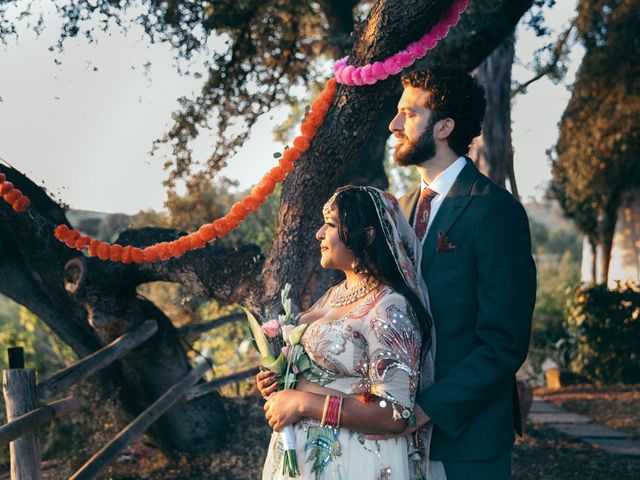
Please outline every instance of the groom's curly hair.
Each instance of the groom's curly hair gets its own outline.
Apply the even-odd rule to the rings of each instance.
[[[469,151],[469,146],[474,138],[480,135],[482,122],[485,114],[486,104],[484,89],[472,76],[460,69],[449,67],[434,66],[422,71],[413,71],[402,76],[403,87],[411,86],[425,90],[430,93],[424,106],[433,112],[435,121],[447,118],[453,119],[455,123],[454,129],[448,138],[449,147],[458,155],[466,155]]]

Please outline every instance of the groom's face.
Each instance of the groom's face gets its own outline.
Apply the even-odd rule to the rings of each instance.
[[[395,136],[397,141],[394,156],[395,161],[402,166],[419,164],[428,161],[436,155],[436,147],[433,135],[435,120],[433,113],[426,105],[430,93],[420,88],[406,86],[398,106],[398,112],[388,127]]]

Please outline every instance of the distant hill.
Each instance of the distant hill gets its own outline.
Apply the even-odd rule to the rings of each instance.
[[[67,210],[67,217],[73,227],[85,234],[104,241],[113,241],[118,233],[126,229],[130,224],[132,216],[118,213],[112,214],[92,211],[80,210]]]

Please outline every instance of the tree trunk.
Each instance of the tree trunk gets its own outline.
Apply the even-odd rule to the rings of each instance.
[[[340,86],[333,104],[310,149],[302,158],[284,184],[277,232],[266,263],[257,247],[248,245],[233,249],[210,246],[166,262],[124,265],[87,258],[54,239],[51,232],[55,225],[67,222],[63,209],[48,197],[45,192],[17,171],[0,166],[0,170],[33,201],[29,214],[16,214],[5,201],[0,201],[0,291],[33,311],[80,356],[84,356],[149,318],[158,321],[158,332],[110,371],[112,383],[120,387],[120,399],[125,410],[134,416],[190,371],[186,355],[170,320],[152,304],[137,297],[136,286],[153,281],[169,281],[182,284],[198,295],[214,299],[222,304],[243,303],[258,311],[275,302],[285,281],[293,284],[292,298],[298,303],[307,281],[318,262],[318,250],[314,235],[320,224],[322,205],[337,185],[358,177],[384,187],[382,160],[387,134],[386,128],[401,92],[399,78],[395,77],[371,86],[355,87]],[[387,57],[424,35],[450,5],[452,1],[381,0],[374,5],[351,53],[352,63],[358,65]],[[475,68],[514,27],[524,12],[531,6],[532,0],[497,0],[488,7],[471,6],[458,27],[416,67],[424,67],[432,61],[456,64],[468,70]],[[152,427],[150,434],[167,452],[175,449],[191,452],[213,449],[224,440],[226,424],[219,396],[212,394],[175,406]],[[172,230],[149,228],[124,231],[117,243],[143,247],[153,243],[175,239],[181,233]]]
[[[594,241],[590,240],[589,241],[591,249],[591,281],[594,285],[597,281],[597,245]]]
[[[507,179],[513,196],[518,198],[513,166],[513,151],[511,139],[511,73],[514,56],[514,35],[510,34],[504,41],[476,70],[474,74],[479,83],[484,86],[487,103],[487,108],[483,124],[481,136],[475,139],[471,149],[470,155],[479,170],[505,189]]]

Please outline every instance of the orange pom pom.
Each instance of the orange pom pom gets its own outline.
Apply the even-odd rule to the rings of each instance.
[[[241,220],[234,215],[230,213],[225,216],[226,222],[227,222],[228,232],[226,233],[229,233],[237,228]]]
[[[69,248],[75,248],[75,244],[77,239],[80,238],[81,234],[79,231],[75,230],[70,230],[67,234],[65,239],[64,242]]]
[[[310,139],[304,136],[299,136],[294,139],[294,146],[300,150],[302,152],[304,152],[308,150],[310,146]]]
[[[280,160],[283,161],[289,161],[294,162],[298,160],[301,154],[300,150],[295,147],[290,148],[286,149],[283,155]]]
[[[186,236],[182,236],[184,237],[179,238],[176,242],[182,252],[181,255],[191,250],[191,244],[190,239]]]
[[[122,254],[121,262],[124,264],[128,264],[132,263],[132,259],[131,256],[133,248],[131,245],[127,245],[129,246],[125,246],[123,251]]]
[[[121,261],[124,248],[120,245],[119,244],[115,244],[110,247],[110,260],[114,262],[119,262]]]
[[[75,244],[75,248],[80,251],[84,250],[91,241],[91,237],[87,236],[81,236],[76,240]]]
[[[259,207],[261,203],[253,194],[244,198],[243,202],[245,206],[249,212],[253,212],[257,210]]]
[[[212,224],[215,230],[217,237],[221,238],[225,236],[230,232],[230,228],[227,221],[226,217],[224,217],[214,221]]]
[[[7,192],[8,193],[14,189],[14,187],[12,183],[8,181],[5,181],[0,184],[0,195],[4,196]]]
[[[59,240],[65,241],[64,240],[68,232],[69,232],[69,227],[65,224],[61,224],[54,228],[54,236]]]
[[[101,242],[98,247],[97,250],[97,255],[99,259],[104,260],[108,260],[110,257],[110,244],[106,242]]]
[[[274,191],[276,183],[269,175],[270,171],[263,179],[257,187],[257,192],[261,195],[266,196],[270,195]]]
[[[317,132],[318,126],[310,122],[306,121],[302,124],[300,128],[302,135],[307,137],[308,138],[313,138]]]
[[[190,246],[190,250],[202,248],[204,247],[206,243],[200,236],[197,232],[195,233],[189,234],[186,238],[188,239]]]
[[[266,196],[261,190],[259,185],[257,185],[252,188],[251,192],[251,196],[255,198],[258,202],[262,203],[266,200]]]
[[[26,211],[29,207],[31,202],[30,201],[28,197],[24,196],[23,196],[17,200],[13,203],[12,207],[14,211],[20,213]]]
[[[165,261],[171,258],[171,252],[170,247],[168,242],[162,242],[157,245],[158,256],[161,260]]]
[[[89,255],[93,256],[97,256],[97,250],[101,243],[101,241],[96,239],[92,239],[89,244],[89,248],[88,251]]]
[[[279,161],[279,165],[286,173],[290,173],[293,169],[293,162],[290,158],[286,158],[285,156],[281,157]]]
[[[139,264],[144,263],[146,260],[146,256],[142,249],[134,247],[131,251],[131,258],[134,263]]]
[[[208,242],[214,239],[216,235],[215,229],[214,228],[212,224],[204,224],[199,228],[198,233],[202,239],[206,242]]]
[[[276,166],[271,169],[267,174],[274,182],[278,183],[283,181],[286,176],[286,172],[279,166]]]
[[[179,246],[174,242],[170,242],[168,245],[169,252],[170,256],[170,258],[179,257],[183,252],[181,253]]]
[[[238,202],[234,204],[230,210],[230,214],[234,215],[235,216],[239,219],[241,219],[245,218],[248,212],[248,211],[245,205],[241,202]]]
[[[4,194],[3,197],[6,202],[12,204],[20,198],[23,197],[22,192],[18,189],[12,189],[12,190]]]

